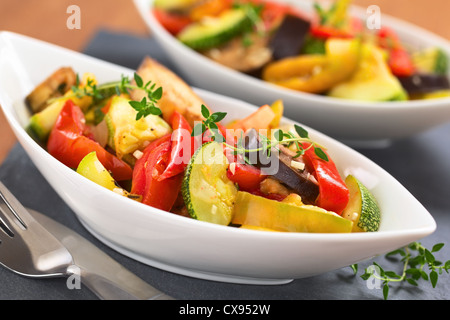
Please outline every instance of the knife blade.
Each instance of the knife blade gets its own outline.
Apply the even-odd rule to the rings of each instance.
[[[106,300],[173,300],[173,298],[151,286],[131,272],[97,247],[79,234],[49,217],[34,210],[28,209],[32,216],[40,223],[62,243],[73,256],[74,264],[69,271],[79,273],[82,284],[86,286],[101,299]]]

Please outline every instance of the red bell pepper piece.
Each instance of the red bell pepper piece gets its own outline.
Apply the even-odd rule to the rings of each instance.
[[[158,140],[151,144],[145,149],[142,157],[137,160],[133,173],[133,179],[131,191],[134,194],[138,194],[142,196],[142,203],[166,211],[170,211],[177,199],[182,183],[183,175],[179,175],[162,180],[158,179],[167,167],[170,159],[171,151],[171,146],[170,135],[169,135]]]
[[[163,180],[178,175],[184,171],[197,148],[196,138],[191,136],[192,131],[191,127],[183,115],[175,111],[171,119],[173,131],[171,139],[172,141],[172,146],[170,160],[165,170],[158,179]]]
[[[249,191],[256,190],[260,188],[260,183],[264,180],[266,176],[262,174],[259,169],[251,165],[244,163],[235,162],[229,165],[234,167],[229,169],[227,172],[227,177],[232,181],[238,185],[240,190]]]
[[[153,9],[153,13],[155,17],[162,26],[169,32],[174,35],[176,35],[184,29],[188,25],[193,21],[187,16],[179,15],[170,13],[163,10]]]
[[[80,108],[74,104],[72,100],[67,100],[57,119],[56,123],[51,132],[47,144],[47,151],[54,157],[70,168],[76,169],[83,158],[91,152],[95,151],[99,160],[108,171],[110,171],[114,179],[118,181],[129,180],[132,176],[132,168],[126,163],[104,149],[98,142],[94,141],[85,124],[85,120],[84,115]]]
[[[259,0],[241,0],[237,3],[243,4],[248,3],[252,4],[256,6],[261,6],[262,8],[260,15],[262,21],[266,30],[271,30],[275,26],[288,14],[297,16],[304,19],[307,19],[307,15],[299,10],[290,5],[281,3],[275,1]]]
[[[363,26],[360,20],[356,19],[350,19],[350,25],[348,29],[341,29],[330,26],[322,25],[318,23],[313,23],[310,29],[310,33],[313,37],[325,40],[329,38],[342,38],[346,39],[349,38],[353,38],[359,33],[363,30]]]
[[[308,148],[310,144],[304,143],[302,144],[306,151],[303,157],[307,166],[313,169],[313,173],[319,184],[319,195],[316,202],[317,206],[321,207],[327,210],[332,211],[340,215],[346,207],[348,203],[350,194],[348,189],[345,183],[342,179],[332,159],[328,155],[328,161],[322,159],[315,154],[314,148]]]
[[[400,77],[405,76],[403,77],[412,76],[415,72],[415,67],[411,57],[409,53],[405,50],[400,48],[401,49],[395,49],[390,51],[388,63],[391,70],[393,74]]]
[[[355,36],[354,35],[345,30],[340,30],[332,27],[317,25],[313,25],[310,29],[311,36],[321,39],[336,38],[352,38]]]
[[[254,189],[256,190],[247,191],[250,193],[267,199],[274,200],[280,202],[284,200],[284,199],[288,196],[279,194],[273,193],[271,193],[267,194],[260,191],[262,190],[258,189]]]
[[[389,54],[388,64],[393,74],[397,76],[412,76],[415,72],[415,67],[410,54],[402,45],[400,40],[397,34],[392,30],[385,27],[380,29],[377,35],[378,39],[378,43],[380,47],[386,49]]]

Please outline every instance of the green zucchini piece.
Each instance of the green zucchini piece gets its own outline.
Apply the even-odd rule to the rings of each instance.
[[[448,70],[448,58],[445,52],[443,52],[440,48],[432,47],[433,48],[428,48],[424,50],[413,53],[412,57],[414,64],[419,71],[425,73],[434,73],[442,75],[446,75]]]
[[[353,221],[353,228],[352,232],[375,232],[379,229],[381,217],[380,209],[374,196],[357,178],[352,175],[348,175],[345,182],[350,192],[350,199],[348,205],[341,216],[352,221]]]
[[[189,213],[192,218],[202,221],[223,225],[227,225],[231,222],[234,206],[235,198],[238,190],[232,181],[227,178],[228,161],[223,152],[222,145],[216,142],[210,142],[199,148],[191,159],[186,170],[182,187],[182,194]]]
[[[37,138],[42,142],[47,141],[51,131],[56,122],[58,117],[66,102],[66,100],[59,100],[50,105],[46,108],[39,112],[34,114],[30,119],[30,122],[27,129],[34,133]]]
[[[251,23],[246,10],[241,8],[227,10],[217,17],[210,17],[194,23],[183,29],[177,37],[181,42],[195,50],[204,50],[223,45],[235,37],[250,29]]]

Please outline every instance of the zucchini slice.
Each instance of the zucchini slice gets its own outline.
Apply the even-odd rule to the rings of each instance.
[[[182,194],[189,213],[192,218],[202,221],[223,225],[227,225],[231,222],[237,189],[233,182],[227,178],[227,171],[229,163],[223,152],[223,146],[216,142],[209,142],[200,147],[191,159],[186,170],[182,188]]]
[[[245,31],[249,30],[251,26],[251,22],[245,9],[232,9],[226,11],[217,17],[209,17],[190,25],[181,31],[178,38],[181,42],[195,50],[204,50],[220,46],[224,44]]]
[[[345,182],[350,192],[350,199],[348,205],[341,216],[347,219],[353,221],[353,228],[352,232],[376,232],[379,228],[381,216],[379,207],[375,198],[369,190],[358,179],[351,175],[346,178]]]

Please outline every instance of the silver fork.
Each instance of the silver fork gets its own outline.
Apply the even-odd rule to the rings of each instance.
[[[44,228],[0,181],[0,264],[12,271],[23,276],[38,278],[61,277],[68,277],[73,274],[73,270],[77,270],[72,254],[68,250],[57,238]],[[116,280],[114,276],[97,277],[97,279],[92,279],[92,273],[85,280],[95,284],[96,288],[89,287],[101,299],[149,299],[168,300],[172,299],[144,282],[103,253],[99,252],[103,264],[107,265],[109,274],[116,272],[120,275]],[[132,288],[133,284],[138,288]]]

